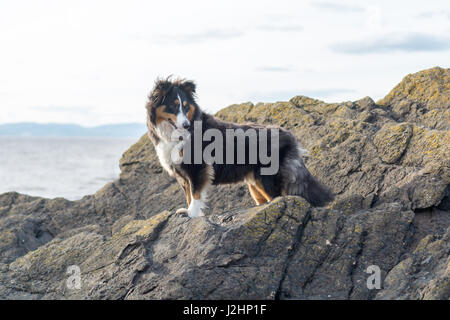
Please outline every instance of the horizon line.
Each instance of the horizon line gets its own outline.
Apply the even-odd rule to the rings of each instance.
[[[109,123],[94,125],[84,125],[79,123],[71,122],[38,122],[24,121],[21,121],[17,122],[10,122],[0,123],[0,126],[7,125],[31,124],[36,125],[69,125],[76,126],[84,128],[93,128],[106,126],[123,125],[146,125],[146,123],[144,122],[125,122]]]

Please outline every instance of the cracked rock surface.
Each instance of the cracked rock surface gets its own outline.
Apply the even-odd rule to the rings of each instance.
[[[151,144],[145,135],[125,153],[120,161],[121,177],[83,200],[46,199],[14,193],[0,194],[0,299],[377,299],[449,299],[450,155],[450,69],[434,68],[408,76],[378,103],[367,97],[357,101],[331,104],[299,95],[286,102],[233,105],[218,112],[217,116],[229,121],[279,124],[293,131],[310,155],[305,161],[308,168],[336,194],[336,200],[327,207],[314,209],[300,197],[280,197],[265,205],[255,207],[245,186],[220,186],[211,191],[208,217],[192,219],[175,214],[176,209],[184,206],[184,195],[174,179],[162,170]],[[381,270],[381,289],[368,289],[366,269],[374,264]],[[70,287],[70,265],[80,269],[80,288]]]

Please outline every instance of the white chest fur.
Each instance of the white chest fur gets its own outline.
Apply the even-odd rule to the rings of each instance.
[[[173,175],[173,171],[172,166],[174,164],[174,160],[177,161],[175,160],[177,159],[173,159],[173,151],[175,147],[177,147],[178,142],[168,141],[160,141],[155,148],[160,162],[164,169],[171,175]]]

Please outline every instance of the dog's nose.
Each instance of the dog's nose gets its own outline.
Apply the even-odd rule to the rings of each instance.
[[[183,121],[183,128],[185,129],[189,129],[190,125],[190,122],[189,121],[185,121],[184,123]]]

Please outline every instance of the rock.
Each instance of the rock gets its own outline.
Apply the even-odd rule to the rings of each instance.
[[[404,252],[412,235],[409,230],[414,215],[412,211],[402,211],[399,205],[384,206],[348,216],[341,211],[311,208],[305,200],[297,197],[276,198],[271,203],[234,214],[226,213],[212,221],[206,218],[190,219],[165,211],[148,219],[132,221],[111,237],[104,237],[94,233],[82,232],[65,239],[55,239],[11,263],[7,272],[1,273],[1,282],[6,284],[1,290],[9,298],[74,299],[225,299],[229,298],[246,299],[297,298],[369,298],[375,294],[357,283],[365,279],[365,268],[375,262],[391,268],[399,262],[398,252]],[[72,265],[78,265],[81,271],[81,286],[79,290],[68,289],[66,269]]]
[[[431,299],[450,300],[450,260],[449,256],[450,248],[450,229],[449,227],[443,236],[429,235],[422,239],[414,251],[392,269],[388,274],[385,280],[385,286],[383,290],[377,294],[376,299]]]
[[[310,154],[305,160],[307,168],[336,193],[336,200],[325,208],[311,208],[304,199],[296,197],[280,197],[265,205],[255,207],[244,185],[216,187],[210,192],[209,213],[205,218],[191,219],[175,214],[175,209],[185,206],[183,193],[177,183],[162,170],[149,139],[145,136],[125,152],[120,162],[121,173],[119,179],[106,185],[94,195],[87,196],[78,201],[32,197],[14,193],[0,194],[0,299],[13,299],[310,299],[448,299],[448,229],[450,225],[450,134],[448,126],[449,69],[433,68],[406,77],[387,97],[376,103],[368,97],[357,101],[331,104],[299,95],[286,102],[233,105],[218,112],[216,116],[229,121],[279,124],[293,131]],[[384,284],[380,290],[366,288],[367,268],[373,265],[379,266]],[[77,289],[70,280],[80,270],[81,287]]]
[[[380,157],[385,163],[392,164],[398,162],[403,155],[407,148],[412,134],[412,130],[410,126],[406,123],[400,124],[388,124],[382,127],[375,135],[373,141],[376,147]]]
[[[411,122],[431,128],[448,130],[450,127],[450,69],[436,67],[424,71],[408,75],[384,98],[378,101],[378,105],[387,106],[392,110],[394,115],[397,120]]]

